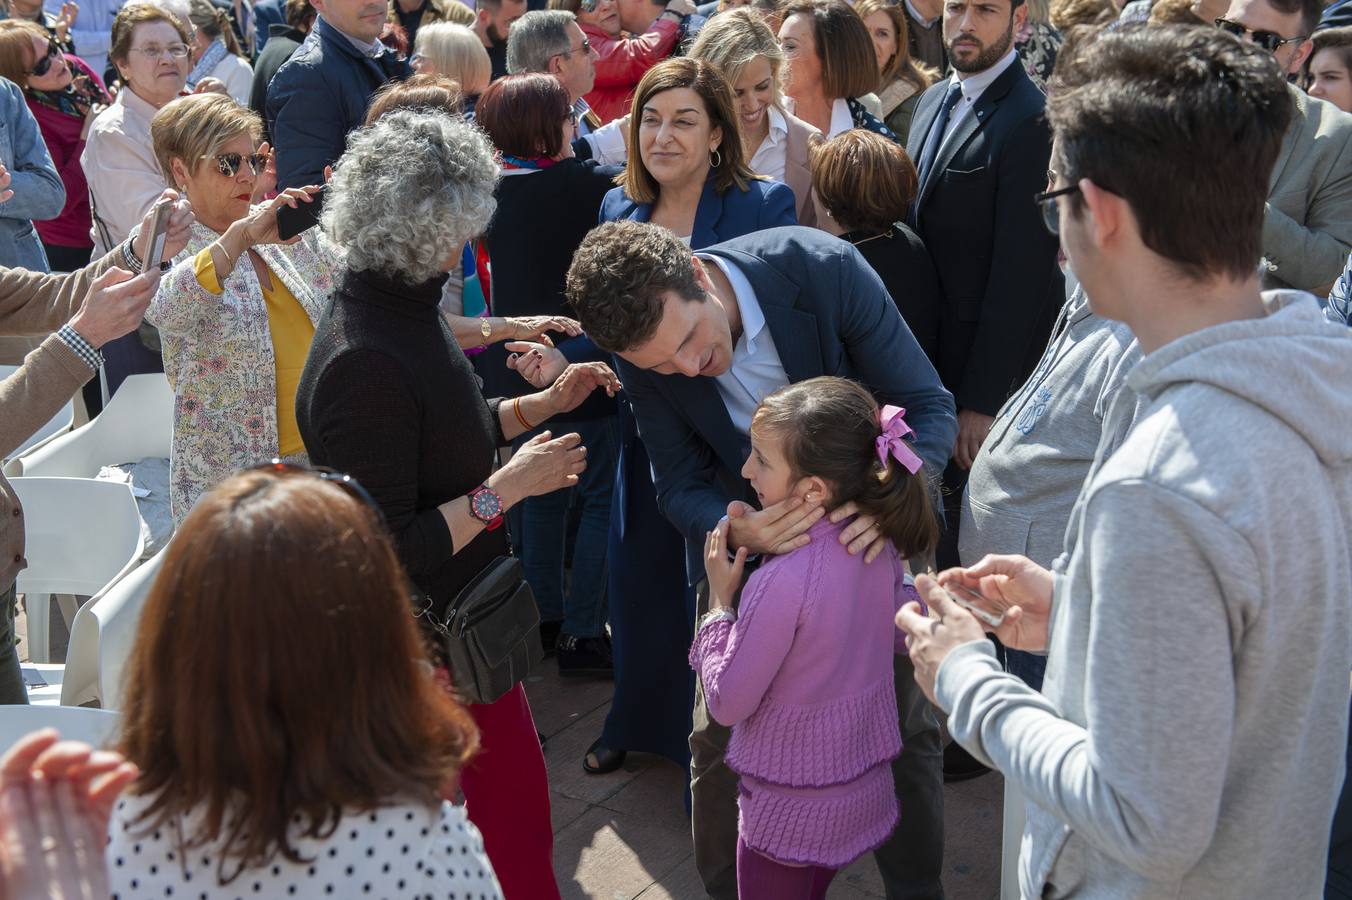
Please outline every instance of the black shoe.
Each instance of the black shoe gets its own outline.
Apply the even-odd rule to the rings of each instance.
[[[555,654],[557,640],[561,631],[562,621],[541,621],[540,626],[540,635],[545,658]]]
[[[560,632],[556,646],[559,669],[562,674],[613,674],[613,660],[609,642],[605,637],[585,638]]]
[[[944,783],[958,782],[973,779],[989,773],[991,770],[973,757],[955,741],[946,746],[944,753],[943,768]]]
[[[605,774],[616,771],[623,765],[626,757],[626,751],[614,749],[604,746],[599,738],[588,748],[582,764],[584,770],[589,774]]]

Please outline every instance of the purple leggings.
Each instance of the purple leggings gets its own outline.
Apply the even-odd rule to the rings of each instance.
[[[736,856],[736,876],[739,900],[824,900],[828,886],[839,870],[818,866],[795,866],[781,863],[750,848],[739,838]]]

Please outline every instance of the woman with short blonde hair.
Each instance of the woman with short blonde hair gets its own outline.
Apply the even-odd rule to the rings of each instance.
[[[447,22],[437,22],[418,28],[410,63],[419,74],[434,73],[449,77],[457,83],[461,91],[465,118],[472,118],[474,107],[480,94],[487,88],[491,80],[491,62],[486,50],[477,35],[468,27]]]
[[[688,54],[691,59],[701,59],[719,69],[733,90],[743,151],[750,169],[759,175],[787,184],[796,194],[798,224],[823,228],[833,234],[839,230],[812,195],[809,148],[821,139],[820,131],[786,111],[783,94],[785,56],[777,39],[759,11],[746,5],[721,12],[703,27]]]
[[[151,122],[155,154],[166,181],[189,199],[197,219],[186,249],[162,280],[145,318],[161,331],[163,364],[175,391],[170,498],[174,520],[182,522],[200,495],[240,467],[274,456],[304,461],[305,451],[295,417],[295,392],[320,312],[342,258],[314,227],[293,244],[280,244],[277,232],[277,210],[305,201],[312,189],[293,189],[261,207],[251,203],[268,158],[258,151],[262,124],[257,114],[219,93],[183,96],[164,107]]]

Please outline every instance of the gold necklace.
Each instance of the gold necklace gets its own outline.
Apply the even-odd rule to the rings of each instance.
[[[881,238],[891,238],[894,234],[893,229],[890,228],[883,232],[866,238],[851,242],[853,246],[858,246],[864,243]]]

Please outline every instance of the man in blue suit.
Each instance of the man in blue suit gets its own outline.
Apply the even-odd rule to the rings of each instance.
[[[936,477],[948,460],[957,431],[953,400],[904,322],[878,276],[851,245],[809,227],[778,227],[715,245],[695,255],[666,229],[643,222],[609,222],[592,231],[577,250],[567,278],[567,292],[589,337],[601,348],[613,352],[651,461],[661,510],[686,537],[688,574],[697,588],[701,615],[708,606],[700,552],[706,535],[725,514],[730,517],[730,542],[754,554],[786,552],[808,542],[807,528],[824,514],[820,508],[788,500],[760,511],[754,508],[755,495],[740,472],[749,450],[748,427],[759,399],[782,386],[822,375],[848,376],[869,387],[880,402],[903,406],[916,435],[915,449]],[[896,689],[904,751],[892,767],[904,815],[891,840],[875,853],[890,898],[941,897],[942,823],[941,742],[933,712],[916,687],[908,659],[897,657]],[[691,740],[695,861],[707,893],[718,899],[735,898],[736,776],[722,763],[729,730],[709,719],[699,691]],[[882,541],[872,521],[860,515],[841,537],[854,552],[877,553]],[[831,515],[838,520],[855,514],[847,505]]]
[[[302,44],[278,71],[267,87],[266,114],[268,128],[277,156],[277,189],[324,184],[323,170],[344,152],[347,133],[362,124],[371,95],[387,81],[404,79],[413,73],[407,62],[378,40],[388,15],[385,0],[313,0],[320,16]]]

